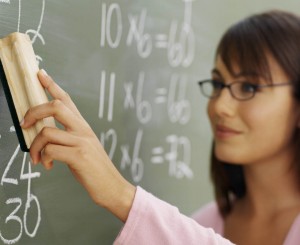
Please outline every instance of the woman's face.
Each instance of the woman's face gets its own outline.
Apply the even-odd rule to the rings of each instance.
[[[233,98],[227,88],[223,89],[219,97],[210,100],[208,104],[208,113],[211,125],[213,130],[215,143],[215,153],[217,158],[222,161],[240,164],[245,164],[271,161],[292,155],[294,150],[293,145],[293,135],[299,123],[299,107],[292,95],[292,85],[268,87],[258,90],[252,99],[245,101],[239,101]],[[230,74],[219,55],[216,60],[215,66],[211,77],[226,84],[239,81],[249,81],[248,77],[237,66],[233,67],[234,74]],[[281,68],[272,57],[268,57],[269,64],[273,81],[274,84],[290,82],[288,78]],[[267,84],[268,82],[262,78],[259,78],[259,84]]]

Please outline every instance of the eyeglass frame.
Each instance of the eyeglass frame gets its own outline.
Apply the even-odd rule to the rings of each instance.
[[[204,93],[203,87],[203,83],[204,84],[208,82],[212,83],[215,79],[204,79],[206,80],[202,80],[198,81],[198,84],[203,95],[208,98],[213,99],[219,97],[221,93],[224,88],[228,88],[230,93],[233,98],[239,101],[246,101],[252,99],[255,95],[257,91],[255,91],[253,92],[251,97],[243,99],[236,97],[231,88],[234,84],[239,84],[244,83],[246,82],[240,81],[234,82],[227,84],[221,82],[217,82],[221,85],[221,87],[219,91],[216,95],[212,96],[210,96]],[[254,84],[248,83],[251,84],[256,89],[268,87],[281,86],[292,85],[292,83],[290,82],[285,82],[287,83],[268,84]]]

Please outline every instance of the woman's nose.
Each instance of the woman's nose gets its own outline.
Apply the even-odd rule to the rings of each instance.
[[[219,96],[215,98],[210,100],[209,104],[211,104],[209,106],[214,112],[220,116],[231,116],[235,115],[237,100],[234,98],[233,98],[229,89],[230,88],[223,88],[220,92]]]

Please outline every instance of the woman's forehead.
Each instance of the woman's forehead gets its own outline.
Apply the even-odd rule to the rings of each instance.
[[[218,74],[218,75],[222,75],[223,74],[227,76],[229,75],[234,77],[249,76],[257,76],[261,75],[256,71],[251,69],[242,69],[240,65],[236,61],[232,60],[230,66],[230,70],[229,68],[220,56],[218,56],[215,63],[215,67],[213,68],[212,72]]]
[[[266,53],[264,56],[266,61],[262,61],[262,64],[258,64],[250,61],[247,61],[247,57],[239,58],[235,55],[230,58],[227,57],[225,61],[220,53],[216,57],[214,67],[212,71],[220,73],[224,76],[228,76],[237,78],[240,77],[250,77],[259,79],[262,78],[271,82],[272,83],[274,70],[276,70],[276,75],[280,72],[284,73],[283,69],[279,65],[277,61],[273,57],[273,56]],[[246,58],[246,61],[242,60]]]
[[[219,71],[221,73],[230,74],[232,76],[241,72],[241,69],[237,62],[233,60],[230,60],[230,65],[226,64],[223,60],[221,56],[222,55],[217,55],[215,62],[215,66],[214,69]]]

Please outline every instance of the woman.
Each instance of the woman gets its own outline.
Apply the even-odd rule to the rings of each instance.
[[[34,141],[30,150],[31,157],[34,164],[40,162],[48,169],[52,168],[53,160],[65,162],[78,180],[86,188],[94,202],[108,210],[125,223],[125,224],[114,244],[232,244],[213,231],[219,233],[236,244],[283,244],[288,245],[300,243],[299,229],[300,225],[300,181],[299,160],[297,154],[299,137],[300,115],[300,18],[289,13],[278,11],[273,11],[249,17],[231,27],[224,35],[218,47],[211,79],[200,82],[202,92],[210,98],[208,105],[208,113],[214,134],[214,141],[212,155],[212,177],[215,187],[217,205],[211,204],[198,212],[195,216],[197,222],[179,213],[176,208],[156,198],[139,187],[135,187],[125,180],[111,162],[92,130],[82,117],[68,95],[42,70],[38,74],[40,81],[53,97],[54,101],[30,109],[21,123],[23,128],[28,128],[38,120],[52,115],[65,126],[64,130],[53,128],[44,128]],[[208,229],[203,226],[215,229]]]
[[[283,244],[288,237],[290,229],[300,229],[300,144],[300,109],[299,105],[300,99],[300,17],[285,12],[273,11],[249,17],[231,27],[225,34],[220,42],[217,52],[215,67],[212,72],[212,80],[200,82],[201,88],[205,95],[211,97],[208,106],[208,112],[214,135],[211,171],[214,184],[219,215],[214,204],[210,205],[195,216],[196,221],[211,227],[237,244]],[[207,217],[214,214],[217,219],[208,221]]]

